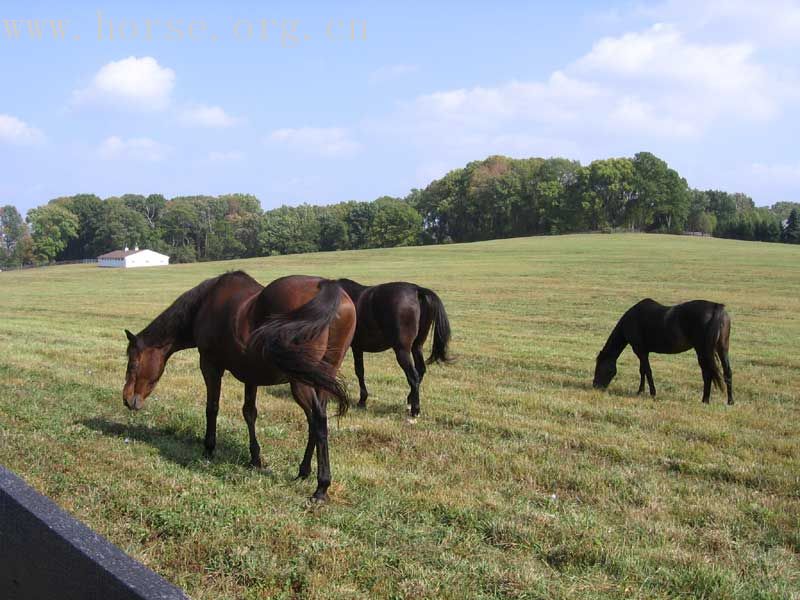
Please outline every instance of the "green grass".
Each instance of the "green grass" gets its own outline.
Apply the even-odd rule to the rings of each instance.
[[[197,598],[497,598],[799,598],[800,594],[800,253],[796,247],[708,239],[635,235],[598,235],[506,240],[467,245],[318,254],[126,271],[72,266],[0,274],[0,461],[95,529]],[[331,422],[332,502],[320,508],[306,504],[315,482],[293,482],[306,440],[305,419],[284,386],[260,390],[257,431],[271,474],[249,471],[246,427],[241,416],[242,386],[229,376],[224,379],[216,459],[203,461],[204,389],[195,350],[176,354],[145,410],[131,415],[121,403],[126,341],[122,328],[140,329],[181,292],[209,276],[240,267],[264,283],[290,272],[351,277],[366,283],[408,279],[436,290],[445,302],[453,327],[455,364],[430,369],[422,388],[422,417],[415,426],[404,422],[406,382],[391,353],[365,356],[371,408]],[[628,349],[608,393],[591,390],[594,357],[625,308],[647,295],[667,304],[701,297],[725,303],[733,320],[731,351],[737,405],[729,408],[715,389],[710,406],[700,404],[702,384],[694,353],[651,357],[659,398],[637,397],[638,365]],[[352,390],[358,391],[349,355],[343,369]]]

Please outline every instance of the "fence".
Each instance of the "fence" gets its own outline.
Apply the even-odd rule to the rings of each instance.
[[[35,491],[16,475],[0,466],[0,598],[12,600],[88,600],[187,600],[187,596],[179,589],[123,552],[103,537],[75,519],[49,499]]]

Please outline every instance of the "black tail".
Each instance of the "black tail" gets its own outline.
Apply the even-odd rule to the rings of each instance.
[[[306,344],[320,336],[335,317],[340,305],[342,288],[336,281],[324,280],[319,283],[320,292],[311,300],[302,306],[286,314],[270,316],[265,323],[253,331],[247,349],[257,352],[272,362],[291,379],[327,391],[336,397],[340,416],[347,412],[349,405],[349,397],[345,385],[333,372],[332,366],[311,356]]]
[[[715,350],[720,337],[725,313],[723,304],[715,304],[713,309],[711,318],[707,326],[705,338],[705,348],[706,354],[705,358],[708,367],[711,371],[713,383],[719,390],[723,389],[722,373],[720,368],[719,359]]]
[[[424,299],[432,313],[432,318],[434,325],[434,333],[431,353],[426,362],[430,364],[437,362],[441,362],[446,363],[452,360],[448,353],[448,346],[451,335],[451,331],[448,317],[443,304],[441,300],[436,293],[431,290],[419,287],[418,290],[420,297]]]

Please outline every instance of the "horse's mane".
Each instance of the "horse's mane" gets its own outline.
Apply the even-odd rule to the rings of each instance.
[[[176,300],[137,335],[147,342],[157,344],[163,341],[173,340],[178,341],[185,333],[192,323],[199,307],[205,297],[218,285],[222,282],[234,278],[241,277],[254,281],[246,272],[240,270],[227,272],[204,281],[180,295]]]

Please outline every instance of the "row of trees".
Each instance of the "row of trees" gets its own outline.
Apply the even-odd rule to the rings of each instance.
[[[252,195],[184,196],[168,199],[158,193],[147,196],[131,194],[103,199],[89,193],[59,198],[30,211],[24,221],[14,206],[0,207],[0,268],[94,257],[111,250],[136,245],[167,253],[176,262],[205,261],[278,254],[486,240],[505,237],[589,231],[631,230],[669,232],[697,231],[731,238],[799,243],[800,235],[796,203],[782,202],[768,208],[758,207],[747,195],[713,190],[692,190],[678,173],[653,154],[642,151],[633,157],[597,160],[587,165],[561,158],[513,159],[497,155],[456,169],[422,189],[413,189],[406,198],[381,197],[371,202],[346,202],[325,206],[302,205],[262,211],[259,200]]]
[[[743,194],[711,190],[703,191],[690,189],[686,181],[663,161],[650,153],[642,152],[633,157],[597,160],[585,166],[562,158],[534,158],[518,160],[496,155],[452,171],[423,190],[414,190],[408,198],[423,216],[425,234],[431,242],[472,241],[514,236],[622,229],[671,233],[693,231],[725,237],[766,241],[790,241],[783,233],[782,223],[799,204],[784,202],[769,208],[757,208],[751,198]]]
[[[208,261],[269,255],[335,250],[401,246],[419,243],[422,233],[422,218],[410,204],[402,199],[383,197],[371,202],[346,202],[323,207],[306,205],[263,211],[257,198],[251,195],[237,194],[218,196],[184,196],[167,200],[161,195],[126,195],[103,200],[90,193],[55,199],[43,206],[30,210],[25,222],[14,206],[0,207],[0,268],[93,258],[110,250],[137,245],[168,254],[174,262]]]

